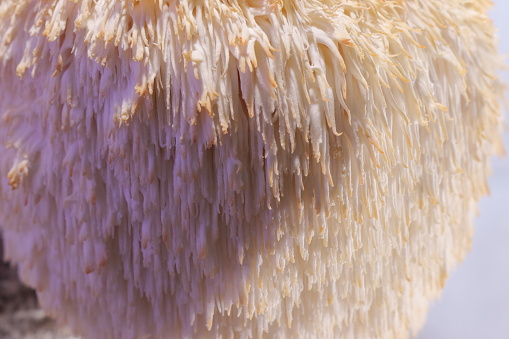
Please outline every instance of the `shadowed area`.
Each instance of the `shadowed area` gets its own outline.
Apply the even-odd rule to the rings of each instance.
[[[23,285],[18,277],[16,268],[4,261],[3,254],[3,240],[0,233],[0,338],[5,339],[68,339],[73,338],[67,329],[59,329],[53,320],[48,317],[39,307],[35,291]]]

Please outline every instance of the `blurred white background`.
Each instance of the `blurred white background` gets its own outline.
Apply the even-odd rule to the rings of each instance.
[[[509,156],[502,159],[494,158],[494,171],[490,181],[491,196],[483,198],[480,203],[480,214],[475,223],[475,233],[472,250],[467,256],[463,262],[451,276],[447,283],[441,299],[435,302],[428,316],[427,323],[417,339],[509,339]],[[509,0],[493,0],[494,6],[490,14],[499,31],[500,49],[503,54],[509,56]],[[506,130],[505,140],[506,150],[509,154],[509,134]],[[506,71],[504,77],[509,84],[509,75]],[[509,57],[505,59],[509,64]]]

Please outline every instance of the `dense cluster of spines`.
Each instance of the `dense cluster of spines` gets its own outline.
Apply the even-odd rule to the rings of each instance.
[[[469,248],[476,202],[486,192],[490,158],[500,141],[498,62],[491,24],[485,13],[488,1],[333,1],[105,0],[59,1],[11,0],[0,2],[0,141],[4,147],[0,154],[0,216],[9,256],[19,264],[24,279],[37,288],[44,307],[87,337],[113,338],[166,337],[258,337],[268,332],[275,337],[403,338],[421,326],[429,300],[438,295],[448,273]]]

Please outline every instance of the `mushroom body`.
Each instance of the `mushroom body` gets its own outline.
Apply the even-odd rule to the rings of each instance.
[[[490,158],[501,145],[500,84],[496,75],[500,64],[492,24],[486,13],[490,1],[438,0],[353,1],[221,0],[75,0],[5,0],[0,3],[0,222],[8,257],[19,266],[22,278],[37,290],[44,309],[86,338],[250,337],[355,338],[404,338],[421,327],[430,301],[439,294],[450,271],[469,249],[477,200],[488,191],[486,180],[490,170]]]

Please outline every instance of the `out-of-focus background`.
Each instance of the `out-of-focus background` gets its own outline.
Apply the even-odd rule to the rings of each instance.
[[[450,277],[440,300],[436,301],[430,311],[425,327],[417,338],[422,339],[509,339],[509,156],[502,159],[494,159],[494,172],[489,181],[491,192],[491,196],[482,199],[479,207],[480,215],[475,222],[475,232],[472,249],[463,262]],[[503,54],[507,55],[506,62],[509,62],[509,0],[493,0],[494,6],[490,14],[499,31],[500,49]],[[505,139],[506,150],[509,155],[509,134],[506,130]],[[504,72],[505,79],[509,84],[509,72]],[[505,119],[509,120],[508,112]]]

